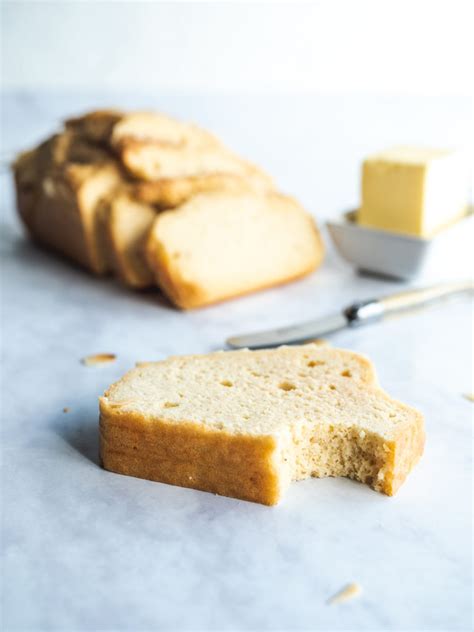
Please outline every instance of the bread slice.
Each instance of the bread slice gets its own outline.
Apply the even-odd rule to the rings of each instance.
[[[120,148],[120,158],[127,171],[135,178],[146,181],[158,181],[164,179],[186,178],[212,176],[216,174],[228,174],[243,177],[249,177],[261,181],[262,187],[273,188],[273,181],[269,176],[252,164],[237,156],[222,146],[213,144],[205,145],[177,145],[166,143],[137,141],[133,140],[124,143]]]
[[[246,176],[224,173],[216,173],[201,175],[165,178],[156,181],[140,182],[135,183],[133,187],[133,194],[135,198],[145,203],[153,205],[160,210],[164,210],[177,207],[199,193],[205,193],[215,191],[224,191],[238,194],[245,190],[250,191],[264,191],[273,189],[273,183],[249,166]]]
[[[172,357],[162,362],[140,364],[107,390],[100,400],[100,451],[103,466],[110,471],[271,505],[278,502],[291,481],[311,477],[344,476],[366,483],[376,490],[393,496],[423,452],[424,442],[423,418],[419,412],[390,398],[378,385],[373,366],[365,357],[352,352],[314,344],[295,347],[281,347],[275,350],[222,352],[199,356]]]
[[[322,260],[323,248],[319,234],[311,216],[305,212],[295,200],[273,192],[264,194],[244,191],[240,193],[216,192],[197,195],[176,209],[159,214],[150,233],[147,245],[147,257],[158,284],[174,303],[183,308],[197,307],[298,278],[314,270]]]
[[[66,164],[63,169],[54,171],[44,177],[41,183],[42,190],[36,205],[31,232],[39,242],[57,251],[97,274],[103,274],[110,270],[111,264],[106,237],[106,216],[100,202],[123,183],[120,170],[114,161],[95,164]]]
[[[154,276],[145,256],[145,246],[151,228],[158,211],[152,206],[135,200],[127,190],[123,190],[104,203],[108,205],[107,228],[114,265],[114,270],[125,284],[133,288],[145,288],[154,285]]]
[[[220,145],[220,141],[209,132],[193,124],[180,121],[163,114],[154,112],[133,112],[123,116],[114,126],[110,138],[110,143],[114,148],[118,149],[130,142],[148,142],[177,147],[194,146]]]
[[[163,208],[169,208],[181,203],[196,193],[202,191],[213,190],[219,186],[225,187],[229,185],[230,176],[239,176],[267,189],[274,187],[272,179],[260,169],[232,153],[212,134],[192,124],[179,121],[162,114],[146,112],[136,112],[123,117],[114,127],[111,136],[110,143],[119,155],[125,167],[134,178],[155,183],[159,186],[145,188],[143,195],[147,197],[153,196],[153,203]],[[142,199],[147,202],[152,200]]]

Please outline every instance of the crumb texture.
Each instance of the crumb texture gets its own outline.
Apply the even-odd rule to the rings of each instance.
[[[163,213],[155,220],[148,242],[148,260],[157,277],[157,281],[174,302],[184,308],[200,306],[300,277],[315,269],[322,260],[323,248],[319,235],[311,218],[296,201],[279,193],[237,192],[211,192],[197,195],[175,210]]]
[[[110,388],[101,400],[102,459],[106,468],[147,478],[215,491],[224,494],[271,504],[276,503],[290,481],[310,477],[345,476],[364,482],[377,490],[390,495],[396,491],[422,453],[424,441],[423,420],[418,412],[392,399],[379,388],[371,363],[361,355],[323,345],[310,344],[298,347],[282,347],[276,350],[223,352],[200,356],[172,357],[162,362],[140,364]],[[215,445],[213,450],[195,453],[193,445]],[[179,442],[179,451],[188,451],[177,467],[175,457]],[[222,486],[222,479],[238,484],[231,491]],[[249,481],[250,463],[254,466],[251,486]],[[173,477],[182,468],[190,474]],[[231,454],[234,465],[228,463]]]

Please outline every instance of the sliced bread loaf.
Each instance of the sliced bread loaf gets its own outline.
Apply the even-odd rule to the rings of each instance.
[[[372,364],[364,357],[352,352],[314,344],[295,347],[282,347],[274,350],[221,352],[200,356],[173,357],[161,362],[140,364],[109,389],[100,400],[100,448],[103,467],[114,472],[216,493],[270,505],[277,503],[291,481],[309,477],[344,476],[366,483],[376,490],[393,496],[423,452],[424,440],[423,418],[419,412],[390,398],[378,385]]]
[[[319,234],[312,219],[295,200],[277,193],[237,192],[218,192],[200,194],[173,210],[160,213],[154,223],[147,244],[147,258],[158,284],[174,303],[183,308],[197,307],[298,278],[314,270],[322,260],[323,248]]]

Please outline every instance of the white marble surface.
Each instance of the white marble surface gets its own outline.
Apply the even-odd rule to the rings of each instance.
[[[136,361],[221,348],[226,336],[244,330],[287,323],[331,312],[354,300],[397,290],[399,285],[357,275],[330,251],[321,271],[300,283],[185,314],[172,309],[154,292],[134,295],[111,280],[98,280],[28,244],[15,218],[9,176],[2,175],[1,226],[2,290],[3,630],[468,630],[471,624],[472,500],[472,404],[461,395],[471,391],[472,337],[470,299],[455,299],[431,310],[333,336],[332,343],[368,354],[375,361],[383,386],[393,395],[419,408],[426,414],[427,444],[425,456],[396,497],[389,499],[347,479],[310,480],[293,485],[282,505],[272,508],[112,474],[99,469],[97,454],[97,396]],[[20,149],[49,131],[59,116],[99,104],[151,105],[207,123],[239,150],[265,165],[288,190],[296,194],[321,218],[356,204],[358,160],[368,151],[391,142],[412,140],[443,144],[462,143],[472,125],[470,104],[461,100],[364,98],[164,96],[160,98],[84,95],[8,95],[3,99],[3,150]],[[353,602],[328,607],[326,600],[347,582],[359,581],[364,593]],[[83,355],[100,352],[117,353],[117,363],[100,368],[86,368],[78,362]]]

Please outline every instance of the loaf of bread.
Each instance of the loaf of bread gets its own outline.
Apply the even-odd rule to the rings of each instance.
[[[19,214],[32,237],[39,243],[64,255],[96,274],[115,273],[128,287],[141,288],[157,285],[180,307],[196,307],[286,281],[311,272],[321,261],[323,251],[319,234],[311,217],[295,202],[275,192],[274,182],[264,171],[233,153],[210,133],[194,125],[158,113],[103,110],[66,120],[64,129],[28,152],[21,154],[13,164]]]
[[[161,362],[140,364],[107,390],[100,400],[100,452],[103,466],[110,471],[271,505],[279,501],[291,481],[311,477],[344,476],[360,481],[385,494],[394,495],[422,454],[424,445],[424,428],[422,414],[390,398],[378,385],[373,366],[365,357],[351,352],[314,344],[296,347],[281,347],[275,350],[222,352],[207,355],[173,357]]]
[[[176,209],[159,214],[153,224],[147,244],[148,261],[159,285],[175,304],[183,308],[191,308],[206,305],[234,296],[283,283],[307,274],[319,265],[322,255],[322,246],[319,235],[310,216],[293,199],[274,192],[264,194],[250,191],[231,193],[217,191],[197,195]]]

